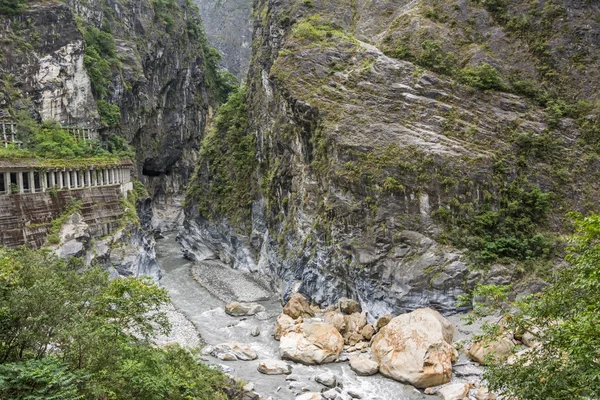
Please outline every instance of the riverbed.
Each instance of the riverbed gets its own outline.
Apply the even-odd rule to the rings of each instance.
[[[258,359],[251,361],[222,361],[207,355],[205,361],[219,366],[238,379],[254,384],[255,390],[264,399],[270,397],[274,400],[294,400],[299,390],[320,392],[324,387],[313,380],[315,376],[330,369],[336,375],[345,396],[350,392],[360,395],[363,400],[409,400],[434,399],[438,397],[427,396],[415,389],[379,375],[361,378],[351,371],[347,362],[333,363],[320,366],[307,366],[289,362],[293,369],[291,377],[296,380],[291,389],[287,375],[264,375],[257,371],[258,361],[266,359],[279,359],[279,342],[272,337],[272,330],[276,317],[281,313],[282,307],[276,294],[269,292],[268,286],[251,274],[231,269],[216,261],[192,262],[184,258],[174,233],[166,233],[164,237],[157,241],[156,249],[162,275],[160,283],[170,294],[173,307],[169,312],[170,320],[174,321],[174,331],[170,338],[185,345],[203,344],[214,345],[229,341],[236,341],[249,345],[258,355]],[[224,312],[225,304],[232,301],[256,301],[265,307],[266,311],[251,317],[231,317]],[[254,338],[251,333],[256,327],[261,334]],[[193,335],[192,327],[198,333],[194,341]]]

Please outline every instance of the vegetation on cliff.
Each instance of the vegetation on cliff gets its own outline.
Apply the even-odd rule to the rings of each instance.
[[[226,217],[233,223],[243,224],[248,221],[254,196],[253,185],[253,176],[256,164],[256,145],[254,136],[248,132],[248,120],[245,88],[239,88],[230,94],[228,100],[220,108],[213,127],[203,140],[200,152],[201,161],[196,170],[187,191],[187,205],[197,205],[199,211],[205,218]]]
[[[83,269],[80,259],[60,259],[45,250],[35,251],[23,248],[15,250],[0,249],[0,397],[14,399],[40,399],[57,398],[70,400],[81,399],[227,399],[224,388],[228,383],[224,375],[199,362],[194,353],[176,346],[161,348],[154,344],[153,338],[156,334],[168,332],[169,326],[162,308],[169,302],[166,292],[148,279],[127,278],[108,280],[108,273],[97,267]]]

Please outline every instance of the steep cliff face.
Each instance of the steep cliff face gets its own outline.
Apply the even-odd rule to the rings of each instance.
[[[246,79],[250,59],[252,38],[252,2],[247,0],[194,0],[194,4],[198,6],[208,40],[222,55],[221,65],[236,76],[240,82]]]
[[[211,152],[206,152],[189,197],[187,233],[181,238],[191,258],[220,258],[235,267],[256,270],[276,278],[285,296],[296,289],[327,305],[344,296],[358,298],[373,316],[430,305],[446,312],[456,311],[456,296],[477,282],[505,283],[535,275],[534,269],[552,262],[560,251],[556,234],[569,230],[565,212],[596,210],[598,160],[595,134],[598,130],[595,91],[580,71],[595,70],[595,38],[579,25],[596,14],[596,5],[574,1],[554,2],[550,13],[548,2],[513,2],[419,1],[323,1],[285,2],[260,0],[255,3],[255,31],[248,85],[245,134],[255,140],[256,162],[236,168],[250,169],[254,181],[243,187],[254,200],[245,213],[231,212],[231,199],[219,199],[218,193],[230,193]],[[589,46],[578,73],[562,59],[575,48],[561,46],[573,37]],[[521,13],[527,13],[529,28],[544,27],[547,36],[529,37],[513,27]],[[236,146],[224,145],[219,149],[221,157],[228,157]],[[215,204],[206,207],[203,195]],[[543,43],[544,55],[535,54]]]
[[[31,3],[27,9],[15,16],[2,18],[0,34],[4,39],[1,46],[2,94],[1,105],[3,109],[26,110],[44,120],[55,120],[64,125],[100,127],[104,138],[114,134],[124,137],[136,150],[138,176],[145,181],[153,197],[163,203],[172,194],[179,192],[192,171],[196,153],[210,112],[209,87],[215,88],[217,79],[207,77],[204,53],[207,47],[197,9],[189,2],[146,0],[139,2],[97,0],[84,2],[73,0],[66,3]],[[216,76],[213,64],[212,77]]]

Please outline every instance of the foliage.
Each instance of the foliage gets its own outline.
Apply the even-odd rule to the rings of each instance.
[[[0,0],[0,15],[2,15],[10,17],[18,15],[24,11],[27,7],[28,0]]]
[[[172,33],[174,25],[174,20],[173,13],[178,7],[174,0],[153,0],[152,3],[154,9],[155,15],[155,21],[162,23],[168,33]]]
[[[98,110],[100,117],[102,123],[107,126],[110,127],[116,126],[119,122],[121,115],[120,108],[118,105],[109,103],[104,100],[98,100],[97,103]]]
[[[424,40],[421,44],[422,49],[416,60],[419,65],[430,69],[439,73],[451,75],[453,74],[456,63],[456,59],[454,55],[443,51],[439,43],[432,40]]]
[[[254,136],[247,132],[248,120],[246,105],[246,90],[242,88],[232,93],[226,103],[221,106],[213,127],[204,139],[201,146],[199,168],[196,172],[195,180],[199,182],[188,189],[188,201],[196,201],[199,208],[206,216],[223,216],[228,217],[235,221],[245,221],[249,216],[253,197],[252,182],[252,176],[256,163],[256,148]]]
[[[478,88],[484,90],[492,89],[497,90],[505,90],[506,86],[496,69],[487,63],[482,64],[474,67],[466,67],[459,71],[459,80],[464,83]]]
[[[536,187],[514,181],[509,185],[499,190],[496,206],[491,203],[484,203],[473,213],[456,218],[443,221],[451,232],[451,238],[456,245],[466,247],[474,252],[474,261],[485,264],[490,263],[500,258],[527,260],[548,255],[552,246],[551,241],[545,236],[538,233],[540,225],[544,223],[550,204],[549,195]]]
[[[223,388],[226,382],[222,374],[198,363],[194,353],[176,346],[162,349],[155,346],[152,338],[158,333],[168,333],[169,325],[162,308],[168,303],[167,293],[148,278],[125,278],[109,280],[108,274],[99,267],[84,268],[81,260],[74,258],[68,260],[59,258],[49,251],[22,248],[13,250],[0,249],[0,397],[20,399],[50,398],[57,399],[203,399],[208,400],[225,399]]]
[[[492,365],[486,373],[490,388],[510,399],[546,400],[551,399],[591,399],[600,397],[600,360],[597,355],[600,344],[600,325],[596,322],[600,311],[600,275],[598,267],[600,263],[600,214],[586,217],[575,215],[576,234],[572,237],[567,260],[570,264],[558,271],[548,287],[540,294],[528,297],[512,304],[514,311],[506,320],[509,328],[519,333],[530,332],[540,344],[518,357],[517,362]]]

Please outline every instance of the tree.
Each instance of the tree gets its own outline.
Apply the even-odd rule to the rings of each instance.
[[[194,352],[175,346],[159,349],[152,340],[156,333],[168,333],[169,325],[162,307],[170,301],[166,292],[149,279],[127,278],[109,280],[107,272],[98,267],[85,268],[81,260],[73,258],[67,260],[56,257],[51,251],[25,249],[9,250],[0,248],[0,398],[23,399],[51,398],[62,399],[215,399],[226,399],[223,389],[227,382],[223,374],[199,363]]]
[[[539,345],[531,348],[517,358],[515,363],[493,364],[485,374],[491,388],[510,399],[535,400],[560,400],[595,399],[600,398],[600,313],[600,214],[586,217],[575,216],[576,232],[572,238],[567,259],[571,265],[558,271],[555,278],[543,292],[515,302],[516,311],[506,318],[507,328],[519,333],[529,332],[535,335]]]

